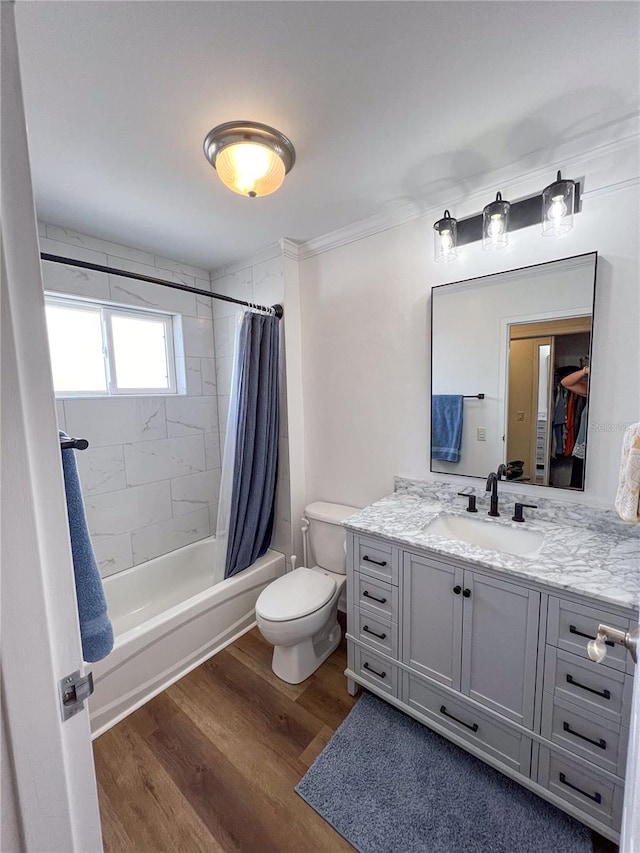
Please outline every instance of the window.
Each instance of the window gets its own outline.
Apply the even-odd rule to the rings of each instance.
[[[160,394],[177,393],[174,339],[177,316],[160,312],[143,311],[64,297],[46,296],[46,314],[55,394],[59,396],[101,396],[135,394]]]

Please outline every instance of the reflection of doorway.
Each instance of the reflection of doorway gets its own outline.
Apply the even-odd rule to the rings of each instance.
[[[521,324],[514,324],[509,326],[509,360],[506,450],[509,478],[562,488],[583,488],[584,476],[582,461],[572,455],[576,427],[567,430],[560,418],[566,415],[565,399],[568,393],[561,388],[560,380],[572,367],[576,370],[582,367],[590,349],[591,315]],[[570,418],[576,409],[570,406]]]

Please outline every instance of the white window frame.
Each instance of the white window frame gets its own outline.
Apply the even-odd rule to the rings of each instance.
[[[63,399],[128,396],[164,396],[180,394],[176,365],[176,340],[180,331],[180,315],[155,309],[142,309],[101,301],[64,296],[57,293],[45,292],[46,305],[56,305],[83,310],[92,309],[100,313],[102,333],[102,344],[107,390],[103,391],[67,391],[63,390],[55,392],[56,399]],[[115,316],[135,317],[164,322],[165,328],[165,353],[168,369],[169,388],[120,388],[117,384],[117,374],[115,368],[115,353],[111,320]]]

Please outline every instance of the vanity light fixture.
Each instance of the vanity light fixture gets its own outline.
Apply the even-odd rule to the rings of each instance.
[[[483,208],[482,248],[486,251],[493,251],[502,249],[508,247],[509,237],[509,226],[510,202],[502,200],[502,195],[498,191],[495,201],[490,203]]]
[[[435,234],[434,241],[434,256],[435,262],[441,263],[448,262],[455,260],[457,256],[457,220],[451,216],[449,211],[445,209],[443,218],[439,219],[433,226]]]
[[[562,236],[572,228],[574,214],[580,211],[580,182],[562,178],[559,171],[556,180],[544,189],[542,193],[512,202],[504,201],[499,191],[496,196],[496,200],[485,206],[482,213],[456,220],[446,209],[443,217],[434,224],[434,255],[436,263],[456,260],[458,247],[482,240],[483,250],[496,250],[508,246],[510,232],[542,222],[542,233],[546,236]]]
[[[281,186],[285,176],[292,168],[296,160],[295,150],[290,140],[276,129],[263,124],[247,121],[234,121],[215,126],[204,139],[204,155],[217,172],[223,184],[236,193],[253,198],[271,194]]]
[[[576,185],[574,181],[561,178],[561,171],[557,171],[557,180],[545,188],[542,195],[542,234],[546,236],[553,236],[558,237],[562,236],[572,229],[575,200],[575,191]]]

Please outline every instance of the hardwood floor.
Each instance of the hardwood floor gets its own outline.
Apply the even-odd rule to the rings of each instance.
[[[347,694],[345,675],[346,655],[344,642],[325,664],[301,686],[286,685],[271,672],[271,649],[255,628],[96,740],[94,748],[105,852],[113,853],[345,853],[354,849],[297,796],[293,789],[356,701]],[[594,853],[616,853],[616,846],[594,836]]]
[[[297,796],[293,789],[355,702],[346,691],[344,643],[308,681],[294,687],[278,680],[271,670],[272,649],[254,629],[96,740],[94,746],[105,851],[109,853],[197,853],[201,851],[227,853],[345,853],[354,849]]]

